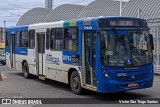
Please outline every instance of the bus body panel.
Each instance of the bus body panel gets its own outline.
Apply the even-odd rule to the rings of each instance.
[[[19,50],[16,46],[16,36],[17,32],[25,30],[28,30],[28,26],[17,26],[19,27],[14,27],[8,28],[6,29],[6,33],[9,33],[8,44],[8,46],[6,46],[6,62],[8,67],[12,68],[13,67],[17,67],[16,64],[16,60],[20,59],[19,58],[19,55],[22,54],[23,54],[23,50],[22,53],[20,48]],[[24,48],[24,50],[27,50],[27,48]],[[24,53],[26,54],[27,54],[29,53]]]
[[[101,72],[99,72],[100,77],[100,88],[99,92],[105,93],[126,91],[128,90],[139,89],[152,87],[153,83],[153,79],[154,75],[153,70],[153,66],[152,64],[148,64],[148,65],[137,67],[134,68],[130,70],[131,69],[118,68],[117,70],[116,68],[104,67],[102,64],[99,68],[100,71],[103,71]],[[137,87],[133,87],[129,88],[128,85],[130,83],[137,83],[138,85]],[[109,74],[109,77],[107,78],[106,79],[105,74]],[[116,77],[119,76],[121,77]]]
[[[62,58],[63,54],[62,56],[62,51],[56,51],[52,50],[48,49],[50,50],[45,49],[45,55],[44,60],[43,58],[45,64],[43,64],[45,67],[43,71],[45,73],[45,77],[50,79],[65,83],[68,83],[68,72],[70,68],[75,68],[76,69],[78,70],[77,67],[73,66],[71,67],[71,65],[63,64]],[[38,33],[41,32],[45,34],[46,29],[57,28],[63,28],[63,21],[58,22],[48,23],[47,23],[31,25],[29,26],[29,30],[35,30],[37,34]],[[30,50],[30,53],[36,53],[36,51],[37,50],[34,49]],[[37,69],[36,66],[32,68],[35,70],[33,70],[34,72],[33,74],[38,75],[35,71],[36,71],[35,69]],[[36,39],[38,37],[37,35]],[[36,43],[37,45],[37,40]]]
[[[81,19],[69,21],[64,21],[48,23],[42,23],[30,25],[27,27],[14,28],[11,30],[7,28],[7,32],[11,32],[15,34],[19,30],[35,30],[35,49],[21,48],[15,48],[15,56],[16,68],[18,71],[22,71],[22,63],[25,59],[27,61],[29,68],[29,73],[39,76],[42,75],[49,79],[54,80],[68,84],[70,78],[68,78],[69,72],[72,69],[78,72],[81,80],[81,86],[88,89],[93,90],[94,87],[96,92],[107,93],[126,91],[129,90],[147,88],[152,87],[153,83],[153,65],[149,64],[141,66],[128,68],[111,67],[102,65],[101,58],[101,54],[100,34],[102,29],[99,28],[98,22],[101,18],[105,19],[118,18],[131,18],[129,17],[101,17],[97,18],[91,18]],[[63,28],[63,32],[67,27],[76,27],[78,30],[78,47],[77,51],[73,52],[64,50],[64,49],[57,51],[49,49],[46,49],[46,30],[54,28]],[[44,35],[45,48],[44,46],[45,51],[43,54],[38,52],[38,46],[37,46],[40,36]],[[11,51],[10,47],[6,47],[6,52],[7,66],[11,67],[10,60],[10,51]],[[87,59],[85,52],[90,52],[88,58],[90,64],[89,67],[90,74],[87,74],[86,59]],[[129,83],[135,83],[139,85],[136,87],[128,87]],[[89,50],[86,50],[87,42],[91,42],[89,44]],[[80,58],[78,63],[74,63],[74,60]],[[123,76],[117,79],[117,75]],[[92,77],[94,72],[96,77]],[[95,51],[91,50],[95,47]],[[38,72],[40,68],[42,72]],[[107,74],[110,76],[106,77],[106,75]],[[132,19],[138,19],[137,17]],[[128,30],[125,27],[124,30]],[[86,37],[88,32],[88,38]],[[144,79],[143,76],[147,76]],[[88,80],[90,82],[87,82],[87,78]],[[89,75],[90,77],[85,76]],[[112,28],[107,28],[110,29]]]

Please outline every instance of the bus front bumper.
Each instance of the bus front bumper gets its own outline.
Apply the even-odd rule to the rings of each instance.
[[[149,75],[151,76],[145,79],[136,81],[135,79],[135,81],[125,82],[118,82],[115,80],[113,80],[107,79],[107,81],[103,81],[101,84],[99,90],[100,88],[99,92],[102,93],[110,93],[121,92],[131,90],[140,89],[149,88],[153,86],[153,79],[154,75]],[[136,83],[137,85],[138,86],[129,87],[129,83],[130,84],[132,83]]]

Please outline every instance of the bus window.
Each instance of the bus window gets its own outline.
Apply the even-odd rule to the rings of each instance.
[[[49,41],[50,37],[49,39],[50,35],[50,29],[47,29],[46,34],[46,49],[49,50],[49,44],[50,42]]]
[[[28,31],[20,31],[22,32],[17,32],[16,37],[16,47],[27,47],[28,45],[28,36],[27,38],[28,34]]]
[[[56,44],[55,46],[56,41],[55,43],[56,30],[54,29],[51,30],[50,43],[50,48],[51,50],[55,49],[55,48]]]
[[[56,49],[58,50],[62,50],[63,46],[63,29],[57,29],[56,32]]]
[[[67,51],[77,51],[78,43],[78,39],[77,41],[78,37],[78,33],[77,28],[66,28],[65,31],[64,40],[65,46],[64,44],[64,49]]]
[[[6,48],[8,45],[9,37],[9,33],[7,31],[6,33]]]
[[[28,40],[27,42],[28,31],[23,31],[22,30],[21,34],[20,38],[21,36],[20,41],[20,46],[23,47],[27,47],[28,43],[27,45]]]
[[[20,47],[20,32],[17,32],[16,35],[16,47]]]
[[[29,49],[34,49],[35,47],[35,30],[30,30],[29,33]]]
[[[63,46],[63,29],[57,28],[59,29],[52,29],[51,31],[50,44],[50,49],[53,50],[62,50]]]

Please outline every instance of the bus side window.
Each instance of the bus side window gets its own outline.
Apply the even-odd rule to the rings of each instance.
[[[56,49],[55,46],[56,48],[55,42],[56,44],[55,40],[56,34],[56,30],[55,29],[51,29],[50,42],[50,48],[51,50]]]
[[[24,48],[25,46],[25,48],[28,47],[28,31],[21,31],[20,33],[20,37],[18,38],[19,40],[19,47],[20,47]]]
[[[50,29],[47,29],[46,32],[46,49],[49,50],[50,46],[49,48],[50,40]]]
[[[63,46],[63,29],[61,28],[55,28],[53,29],[52,27],[51,31],[50,42],[50,49],[53,50],[59,51],[62,50]]]
[[[56,50],[62,50],[63,46],[63,29],[59,28],[60,29],[56,29]]]
[[[10,35],[7,31],[6,33],[6,48],[8,46],[9,38]]]
[[[29,33],[29,49],[34,49],[35,47],[35,30],[30,30]]]
[[[16,47],[20,47],[20,33],[19,30],[16,34]]]
[[[64,49],[67,51],[77,51],[78,43],[78,29],[74,27],[72,28],[66,28],[64,32],[65,32],[64,35]]]

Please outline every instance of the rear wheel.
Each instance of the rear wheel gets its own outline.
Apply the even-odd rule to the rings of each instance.
[[[7,63],[3,62],[2,61],[2,65],[5,65]]]
[[[29,79],[30,77],[28,64],[26,61],[23,65],[23,74],[25,78]]]
[[[80,77],[78,73],[79,72],[73,71],[70,78],[70,85],[71,89],[74,94],[79,94],[77,95],[82,94],[82,90],[81,85]]]

